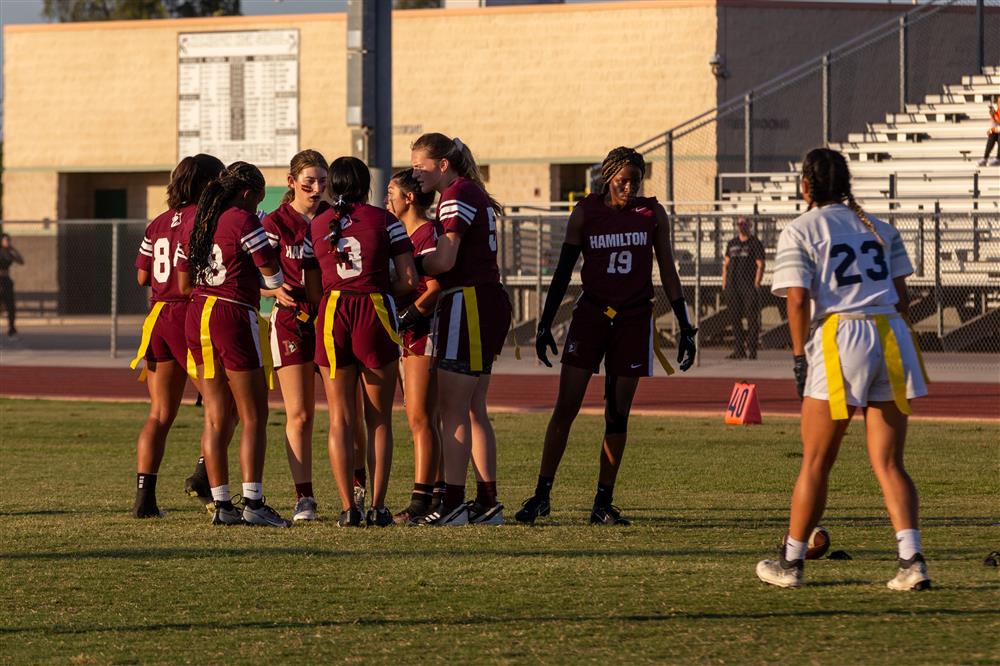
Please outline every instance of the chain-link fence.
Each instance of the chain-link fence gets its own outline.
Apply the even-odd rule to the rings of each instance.
[[[888,114],[899,114],[891,120],[902,125],[925,120],[914,106],[928,95],[941,94],[940,102],[953,101],[943,87],[964,85],[981,67],[1000,64],[1000,0],[985,0],[981,16],[974,0],[928,0],[910,11],[858,33],[841,45],[800,64],[637,146],[652,167],[644,191],[662,199],[676,212],[694,212],[751,207],[763,199],[791,202],[795,197],[794,179],[786,178],[808,148],[829,144],[847,152],[851,161],[879,162],[887,157],[875,151],[852,153],[852,147],[873,140],[885,140],[884,132],[868,130],[870,123],[886,123]],[[953,150],[954,156],[974,167],[982,139],[978,129],[974,149],[961,145],[948,134],[929,136],[918,128],[904,129],[887,140],[912,142],[917,152],[922,141],[944,138],[931,152]],[[909,193],[896,191],[896,174],[891,174],[868,195],[902,200]],[[986,109],[984,94],[1000,94],[1000,87],[984,82],[982,92],[957,97]],[[956,187],[976,198],[982,189],[968,177],[960,183],[945,183],[945,187]],[[915,195],[933,190],[934,168],[920,175],[923,185],[913,188]],[[964,110],[943,110],[939,119],[962,120]],[[945,210],[963,210],[969,206],[963,199],[958,206],[941,198]],[[996,208],[997,196],[992,191],[983,194],[993,199],[990,205]],[[980,30],[983,47],[979,54]]]
[[[926,351],[1000,352],[1000,215],[929,213],[925,215],[890,213],[880,215],[898,228],[916,271],[908,280],[911,304],[911,318]],[[728,241],[736,236],[736,216],[712,211],[699,214],[672,215],[674,257],[688,303],[699,332],[701,348],[733,346],[734,320],[722,282],[722,266]],[[564,239],[568,214],[563,211],[510,215],[500,224],[500,259],[504,281],[512,295],[519,340],[530,340]],[[769,288],[778,235],[796,215],[759,215],[750,217],[755,235],[765,247],[766,265],[760,297],[761,313],[760,348],[785,348],[790,344],[784,300],[770,295]],[[654,310],[658,332],[667,346],[675,343],[675,321],[655,268],[653,279],[657,286]],[[569,323],[573,303],[580,292],[579,274],[575,275],[553,326],[558,338]]]
[[[19,321],[39,324],[36,334],[47,336],[43,347],[50,350],[92,350],[127,356],[137,343],[141,322],[148,308],[148,289],[136,283],[134,263],[146,220],[67,220],[40,222],[3,222],[3,231],[9,234],[26,263],[12,267]],[[907,214],[889,212],[879,214],[898,228],[916,270],[910,279],[911,317],[926,351],[1000,352],[1000,214]],[[722,285],[721,269],[727,243],[736,233],[736,216],[716,211],[672,216],[674,258],[703,348],[732,346],[734,323]],[[498,223],[498,257],[504,282],[512,296],[516,338],[524,344],[533,339],[537,318],[559,256],[569,214],[567,210],[525,212],[523,208]],[[779,233],[795,215],[751,215],[754,232],[765,248],[767,263],[762,288],[760,349],[783,348],[789,344],[784,301],[769,294],[772,263]],[[658,332],[667,346],[675,343],[675,320],[654,267],[655,311]],[[575,275],[555,322],[556,333],[561,335],[571,316],[572,305],[580,291],[579,273]]]

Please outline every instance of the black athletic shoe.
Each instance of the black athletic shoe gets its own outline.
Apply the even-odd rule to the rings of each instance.
[[[393,515],[387,508],[384,507],[379,509],[373,508],[368,511],[365,520],[367,526],[372,527],[386,527],[394,524]]]
[[[360,510],[355,507],[351,507],[350,509],[341,513],[338,522],[338,527],[361,527],[364,518]]]
[[[538,517],[544,517],[549,515],[551,510],[550,502],[548,498],[542,498],[533,495],[527,499],[522,503],[522,507],[515,515],[515,520],[520,523],[529,524],[533,524]]]
[[[159,509],[155,498],[145,498],[137,497],[130,512],[133,517],[141,519],[148,518],[161,518],[165,516],[165,513]]]
[[[442,507],[445,494],[444,492],[438,492],[436,491],[432,493],[432,498],[429,507],[424,515],[425,515],[439,511]]]
[[[196,475],[192,475],[185,479],[184,490],[187,495],[196,499],[204,505],[209,513],[214,513],[215,509],[210,487],[207,478]]]
[[[411,502],[412,503],[393,517],[395,524],[400,525],[415,525],[424,516],[431,512],[428,505],[418,504]]]
[[[632,525],[630,521],[622,517],[619,508],[612,505],[604,506],[598,506],[594,505],[590,518],[590,524],[626,526]]]

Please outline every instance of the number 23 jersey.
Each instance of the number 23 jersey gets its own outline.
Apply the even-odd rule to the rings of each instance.
[[[898,298],[892,279],[913,274],[913,268],[896,228],[868,215],[885,244],[884,246],[850,208],[838,203],[811,210],[797,218],[782,231],[778,242],[772,288],[774,295],[785,296],[789,286],[808,289],[814,302],[813,319],[817,321],[832,313],[853,312],[868,314],[889,314],[894,312]]]
[[[604,203],[603,195],[592,193],[577,204],[584,216],[582,228],[583,257],[584,261],[581,273],[583,291],[602,305],[612,306],[618,309],[651,300],[653,294],[652,276],[653,256],[653,239],[657,223],[655,215],[656,198],[637,197],[622,209],[611,208]]]

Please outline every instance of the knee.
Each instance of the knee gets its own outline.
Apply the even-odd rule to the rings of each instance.
[[[552,414],[552,421],[561,426],[569,426],[575,419],[579,411],[579,407],[575,405],[565,403],[561,401],[557,401]]]
[[[407,414],[409,427],[414,432],[426,430],[430,427],[430,418],[428,414],[425,410],[413,410]]]
[[[304,432],[312,428],[314,419],[314,415],[304,409],[287,412],[287,427],[294,432]]]
[[[623,435],[627,433],[629,416],[627,411],[623,412],[619,410],[605,409],[605,435]]]
[[[158,405],[151,408],[148,419],[152,423],[159,428],[170,428],[177,415],[177,408],[172,408],[165,405]]]

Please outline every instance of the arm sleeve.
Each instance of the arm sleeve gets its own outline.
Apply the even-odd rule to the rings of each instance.
[[[793,227],[787,227],[780,235],[777,248],[771,290],[774,295],[782,297],[786,296],[787,288],[792,287],[811,288],[813,277],[816,271],[816,262],[799,233]]]
[[[547,293],[543,311],[537,326],[548,328],[552,323],[568,287],[576,262],[582,251],[582,246],[563,243],[558,264],[554,273]]]
[[[472,223],[478,211],[477,207],[468,201],[461,199],[457,193],[449,193],[449,198],[441,202],[438,209],[438,221],[442,228],[444,233],[456,233],[461,237]]]
[[[151,271],[153,245],[148,236],[144,236],[142,241],[136,259],[135,268],[149,272]]]
[[[890,257],[889,261],[891,270],[890,277],[893,278],[909,276],[915,272],[898,230],[894,227],[887,225],[890,230],[889,235],[888,249]]]
[[[248,215],[241,231],[240,242],[240,247],[252,257],[256,266],[260,267],[266,265],[275,259],[276,255],[264,229],[259,220],[254,215]]]
[[[394,256],[402,254],[413,254],[413,245],[404,227],[396,218],[389,216],[387,223],[387,231],[389,236],[390,248],[390,255]]]

